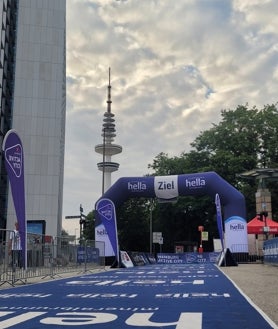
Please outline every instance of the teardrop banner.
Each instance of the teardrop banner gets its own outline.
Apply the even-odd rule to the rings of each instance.
[[[24,172],[24,160],[23,147],[22,142],[19,136],[15,130],[11,129],[6,134],[4,138],[2,148],[4,153],[5,161],[5,165],[9,180],[16,214],[16,221],[18,222],[21,245],[22,255],[21,254],[23,266],[26,270],[27,264],[26,231],[26,224],[25,201]]]
[[[109,199],[105,198],[99,200],[96,206],[96,211],[97,209],[96,216],[96,220],[104,226],[107,236],[107,238],[111,244],[113,251],[114,254],[119,265],[119,259],[118,238],[117,230],[116,215],[114,203]]]
[[[224,249],[224,237],[223,224],[222,215],[220,199],[218,192],[215,196],[216,213],[217,221],[217,225],[220,239],[222,248],[222,252]]]

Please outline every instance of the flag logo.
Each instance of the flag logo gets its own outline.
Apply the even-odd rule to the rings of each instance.
[[[110,204],[108,204],[102,207],[98,210],[101,215],[107,220],[110,221],[112,218],[112,213],[113,215],[112,209],[112,205]]]
[[[22,147],[20,144],[16,144],[16,145],[10,147],[5,150],[5,158],[7,163],[10,167],[12,171],[17,178],[21,177],[22,173],[22,156],[23,152],[22,151]]]

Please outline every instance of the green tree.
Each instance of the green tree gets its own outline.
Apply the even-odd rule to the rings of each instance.
[[[268,167],[278,167],[278,148],[277,144],[278,122],[278,108],[274,105],[266,105],[258,114],[258,119],[260,127],[259,142],[259,150],[260,148],[259,157],[259,167],[267,168]]]
[[[267,105],[261,111],[254,107],[250,110],[247,106],[238,106],[235,111],[229,110],[222,110],[222,121],[208,130],[200,134],[191,145],[198,153],[206,154],[207,168],[216,172],[243,193],[246,199],[247,209],[247,217],[253,217],[255,209],[255,193],[258,186],[258,182],[254,180],[244,180],[238,174],[257,168],[278,168],[278,159],[277,155],[278,151],[277,139],[278,127],[278,108],[274,105]],[[277,213],[277,184],[269,183],[272,194],[272,201],[274,213]]]
[[[129,199],[118,209],[117,213],[118,233],[119,245],[122,250],[135,251],[143,251],[147,252],[149,247],[149,203],[147,199],[143,198],[137,199]]]
[[[215,125],[210,129],[201,133],[191,145],[198,153],[206,154],[209,162],[209,166],[220,175],[225,177],[230,183],[237,184],[238,180],[237,175],[242,172],[255,168],[270,167],[273,165],[277,166],[277,144],[274,139],[277,133],[277,108],[273,106],[266,107],[260,111],[255,108],[250,109],[246,106],[238,106],[235,111],[229,110],[224,110],[221,112],[222,120],[218,125]]]

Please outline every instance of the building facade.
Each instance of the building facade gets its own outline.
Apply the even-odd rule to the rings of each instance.
[[[45,234],[55,236],[60,235],[62,224],[63,183],[65,135],[66,85],[66,0],[0,0],[1,38],[0,89],[1,103],[0,142],[2,147],[3,138],[9,129],[15,129],[22,140],[24,153],[26,218],[27,221],[45,222]],[[12,229],[16,219],[14,207],[3,159],[3,155],[1,152],[0,191],[0,229]]]

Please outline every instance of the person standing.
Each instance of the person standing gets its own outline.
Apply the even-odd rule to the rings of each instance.
[[[18,267],[22,268],[22,249],[20,236],[19,231],[19,225],[17,221],[15,224],[15,228],[14,230],[10,232],[9,247],[9,253],[12,257],[12,266],[14,267]]]

